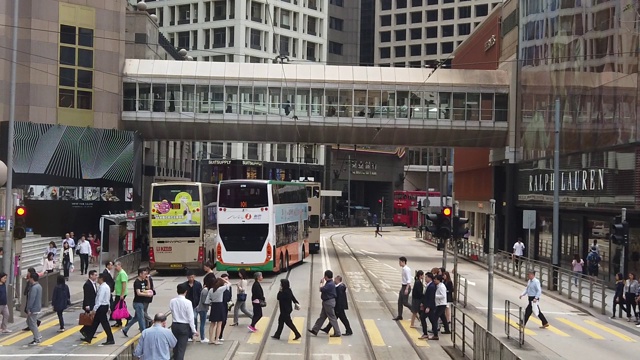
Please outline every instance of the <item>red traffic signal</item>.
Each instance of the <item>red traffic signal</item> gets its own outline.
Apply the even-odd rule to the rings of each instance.
[[[18,217],[24,217],[26,214],[26,207],[22,206],[17,206],[16,208],[15,215]]]
[[[379,199],[378,202],[381,203],[382,203],[382,199]]]
[[[446,217],[451,217],[452,213],[452,208],[450,207],[443,207],[442,212],[442,214]]]

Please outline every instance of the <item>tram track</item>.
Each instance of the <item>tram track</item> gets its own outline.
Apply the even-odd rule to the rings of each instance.
[[[335,252],[341,271],[346,267],[343,264],[344,258],[350,258],[355,260],[364,275],[376,292],[381,302],[385,305],[391,316],[395,316],[397,309],[394,309],[392,305],[382,297],[383,292],[379,284],[375,281],[362,263],[360,258],[346,240],[346,237],[353,235],[360,235],[357,233],[338,233],[330,236],[331,243]],[[371,354],[369,359],[377,359],[371,340],[367,333],[361,314],[356,301],[352,301],[357,316],[367,343],[367,348]],[[420,349],[415,343],[410,335],[399,322],[395,322],[417,355],[422,360],[430,360]],[[336,247],[336,242],[333,237],[339,237],[346,248],[349,252],[348,256],[342,256]]]

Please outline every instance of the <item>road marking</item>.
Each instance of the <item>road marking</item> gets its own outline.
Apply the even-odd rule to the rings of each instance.
[[[395,270],[397,269],[385,263],[384,264],[385,266],[393,270]]]
[[[421,347],[430,347],[430,346],[427,341],[419,339],[422,335],[417,329],[411,327],[410,325],[410,321],[408,320],[401,320],[400,322],[402,326],[409,335],[416,346]]]
[[[580,313],[562,312],[556,312],[548,311],[544,311],[544,314],[565,315],[563,316],[578,316],[581,314],[585,314],[581,312]],[[504,312],[505,310],[505,308],[495,308],[494,306],[493,310],[496,311],[500,311]],[[485,307],[476,307],[476,309],[481,310],[486,310],[489,308]]]
[[[553,326],[550,326],[545,329],[549,331],[550,331],[557,335],[564,337],[569,337],[570,335],[560,330]],[[531,317],[530,320],[531,321],[535,323],[539,326],[543,325],[542,324],[542,323],[539,319]]]
[[[260,344],[262,340],[262,338],[266,335],[264,334],[270,330],[266,328],[269,322],[269,317],[262,317],[255,326],[261,330],[252,333],[249,337],[248,341],[246,342],[249,344]]]
[[[93,339],[91,344],[95,344],[100,341],[106,338],[107,336],[107,335],[106,331],[103,331],[102,333],[97,336]],[[119,329],[119,327],[111,327],[112,334],[115,334]]]
[[[466,282],[467,284],[472,286],[476,286],[476,283],[468,280],[466,280]]]
[[[364,327],[372,345],[373,346],[385,346],[385,343],[381,334],[374,320],[372,319],[363,319],[363,323]]]
[[[513,320],[509,319],[509,324],[517,330],[518,328],[519,330],[519,324]],[[526,335],[533,336],[537,335],[536,334],[534,331],[530,330],[525,327],[524,331]],[[501,314],[494,313],[494,316],[499,319],[503,321],[505,321],[507,320],[505,316]]]
[[[614,330],[599,323],[595,321],[589,320],[585,320],[585,323],[589,324],[602,330],[608,333],[618,337],[627,342],[636,342],[636,340],[626,335]]]
[[[125,348],[129,347],[132,343],[136,341],[141,337],[141,332],[134,336],[134,337],[130,339],[121,346],[124,348]]]
[[[304,354],[298,353],[269,353],[266,355],[279,356],[301,356]],[[251,354],[253,354],[252,352]]]
[[[604,340],[604,337],[584,327],[574,323],[566,319],[562,318],[557,318],[555,319],[559,321],[579,331],[580,331],[594,339],[600,340]]]
[[[373,272],[371,270],[367,270],[371,275],[377,279],[379,279],[379,277]]]
[[[369,259],[375,261],[375,262],[379,262],[380,261],[370,256],[368,256]]]
[[[295,317],[292,319],[295,326],[300,331],[304,331],[305,327],[304,326],[304,322],[305,318],[303,317]],[[301,338],[297,340],[294,340],[295,334],[292,332],[290,332],[288,343],[293,344],[300,344],[301,342]]]
[[[329,337],[328,340],[329,338],[328,344],[331,345],[341,345],[342,343],[342,337]],[[335,330],[334,328],[334,332],[335,334]]]
[[[0,346],[5,346],[12,345],[18,342],[28,338],[33,337],[33,334],[29,331],[25,332],[23,332],[20,334],[4,341],[0,342]],[[42,323],[39,327],[39,331],[42,332],[47,329],[57,325],[60,323],[57,319],[46,323]]]
[[[53,344],[61,340],[73,335],[79,331],[83,326],[79,325],[69,329],[68,329],[64,332],[59,334],[40,343],[40,346],[48,346]]]
[[[369,254],[373,255],[377,255],[379,254],[371,251],[368,251],[363,249],[362,251]]]

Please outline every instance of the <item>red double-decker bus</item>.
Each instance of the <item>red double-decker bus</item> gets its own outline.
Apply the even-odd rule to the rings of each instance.
[[[413,227],[418,226],[418,213],[416,209],[418,198],[435,197],[439,197],[441,192],[429,191],[427,196],[427,191],[394,191],[394,202],[393,206],[394,210],[393,217],[393,225],[401,225],[409,227]]]

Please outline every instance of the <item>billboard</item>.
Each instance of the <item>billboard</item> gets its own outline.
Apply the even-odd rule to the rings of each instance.
[[[151,217],[151,223],[152,227],[183,226],[187,226],[200,225],[201,221],[201,205],[200,201],[193,201],[191,194],[187,192],[177,192],[174,198],[166,198],[152,202]]]

